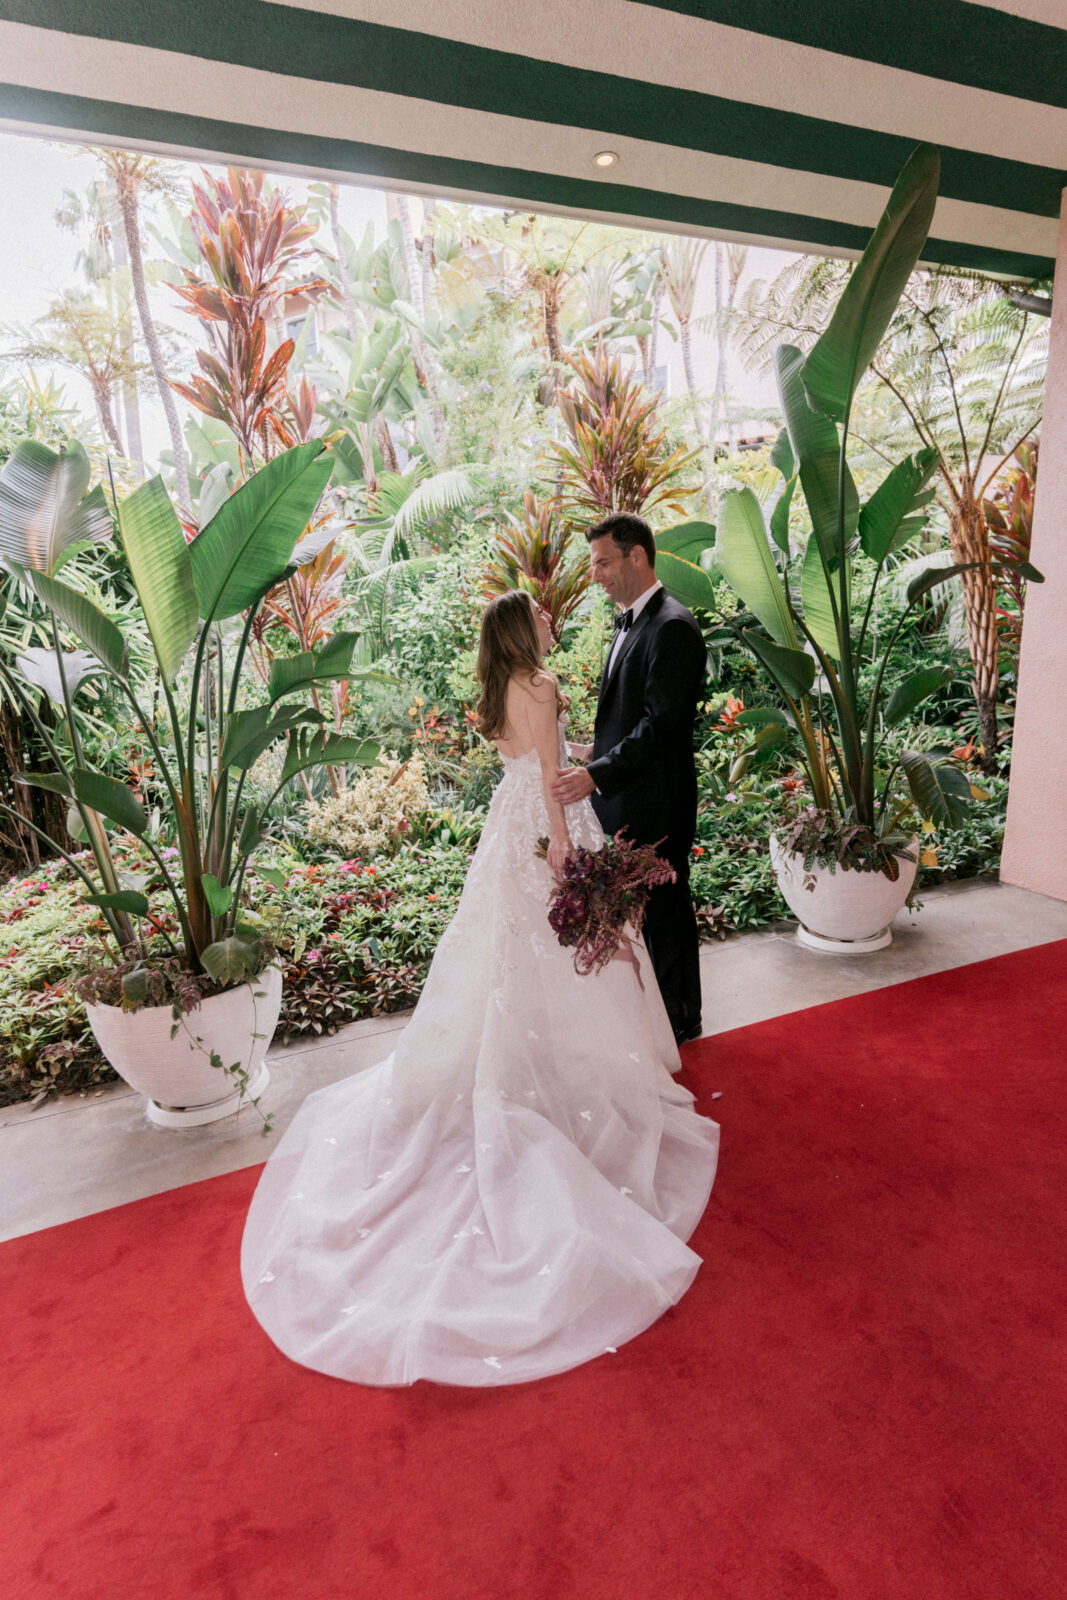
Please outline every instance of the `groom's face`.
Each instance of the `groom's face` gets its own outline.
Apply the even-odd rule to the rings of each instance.
[[[622,606],[627,606],[649,586],[651,575],[646,555],[640,546],[634,546],[629,555],[625,555],[609,533],[590,542],[589,548],[592,580],[602,587],[610,599]]]

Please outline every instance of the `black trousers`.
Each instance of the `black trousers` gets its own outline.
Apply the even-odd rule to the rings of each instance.
[[[669,860],[677,875],[676,882],[658,886],[651,891],[645,912],[643,932],[668,1017],[675,1031],[688,1030],[701,1022],[701,995],[698,928],[689,890],[689,849],[673,848],[667,840],[658,852]]]

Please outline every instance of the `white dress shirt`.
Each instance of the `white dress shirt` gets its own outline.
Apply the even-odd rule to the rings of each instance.
[[[656,591],[662,588],[662,583],[657,579],[639,596],[632,602],[629,608],[632,613],[631,628],[634,626],[641,612]],[[608,673],[610,677],[623,642],[626,637],[626,632],[619,630],[615,636],[609,657],[608,666]]]

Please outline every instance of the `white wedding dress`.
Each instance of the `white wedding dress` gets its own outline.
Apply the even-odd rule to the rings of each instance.
[[[439,944],[420,1002],[389,1059],[309,1096],[266,1165],[251,1205],[242,1246],[242,1276],[251,1310],[280,1350],[309,1368],[366,1385],[407,1385],[421,1378],[466,1387],[511,1384],[570,1369],[633,1338],[682,1297],[701,1263],[686,1244],[708,1201],[716,1167],[719,1127],[695,1113],[691,1094],[671,1077],[679,1057],[645,949],[637,947],[638,966],[616,958],[601,974],[580,978],[546,922],[552,876],[534,846],[549,831],[538,755],[532,751],[505,763],[454,919]],[[573,843],[598,848],[604,837],[587,800],[567,809]]]

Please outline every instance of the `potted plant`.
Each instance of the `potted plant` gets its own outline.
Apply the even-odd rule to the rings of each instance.
[[[118,533],[156,673],[148,673],[133,660],[121,623],[59,575],[71,557],[97,554],[114,529],[101,487],[88,494],[89,461],[76,443],[59,455],[32,441],[21,444],[0,473],[0,552],[14,580],[27,586],[49,615],[54,649],[26,651],[13,663],[0,659],[0,675],[50,753],[51,771],[24,774],[21,781],[57,792],[70,803],[70,831],[89,843],[90,860],[61,851],[105,921],[110,937],[109,956],[82,980],[89,1022],[104,1054],[124,1079],[149,1097],[149,1118],[168,1127],[213,1121],[259,1093],[266,1080],[262,1059],[278,1018],[282,983],[270,949],[244,911],[244,884],[249,862],[262,845],[272,802],[294,776],[316,766],[373,762],[378,747],[328,730],[322,713],[304,701],[316,685],[351,677],[356,634],[339,632],[317,649],[274,660],[263,703],[243,707],[240,694],[254,619],[268,592],[316,553],[329,531],[300,540],[330,478],[331,460],[318,440],[277,455],[223,502],[189,544],[160,478],[146,483],[117,505]],[[158,804],[152,814],[130,787],[94,765],[85,747],[75,702],[87,678],[102,675],[111,681],[152,755]],[[274,792],[262,803],[247,798],[246,781],[257,760],[283,745]],[[149,869],[133,876],[119,872],[112,838],[116,830],[136,838]],[[44,716],[34,691],[43,691],[53,706]],[[64,649],[64,630],[85,648]]]
[[[938,457],[934,449],[924,449],[895,465],[863,506],[845,456],[854,394],[884,335],[926,239],[937,195],[940,161],[936,148],[923,144],[912,154],[825,330],[808,354],[786,344],[776,351],[775,369],[785,423],[770,458],[785,480],[768,522],[752,490],[729,490],[722,498],[711,560],[747,609],[712,641],[737,637],[765,666],[782,696],[781,707],[749,710],[737,719],[754,731],[749,754],[775,744],[796,743],[814,803],[771,839],[771,855],[783,896],[799,919],[798,939],[815,948],[870,952],[891,942],[890,923],[910,892],[917,868],[916,816],[939,825],[959,825],[971,796],[971,784],[959,765],[943,754],[906,748],[892,752],[890,734],[952,675],[944,664],[932,661],[889,690],[887,672],[895,640],[909,612],[926,594],[968,568],[961,563],[928,569],[909,583],[904,610],[877,657],[872,659],[871,617],[888,558],[920,527]],[[802,561],[790,563],[789,508],[799,488],[812,526]],[[671,531],[675,563],[707,561],[707,553],[687,546],[684,528]],[[875,566],[873,580],[864,602],[853,579],[858,550]],[[1041,576],[1025,562],[994,561],[993,572],[1016,570],[1034,582]],[[861,694],[861,670],[875,666],[870,693]]]

